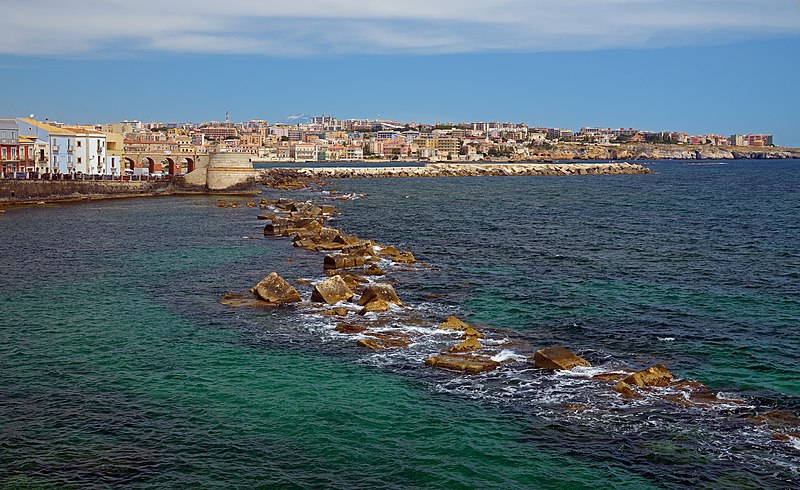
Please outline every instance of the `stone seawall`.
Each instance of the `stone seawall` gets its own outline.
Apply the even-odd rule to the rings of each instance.
[[[117,181],[110,182],[98,181],[46,181],[24,180],[0,180],[0,203],[70,200],[144,196],[151,195],[167,195],[175,192],[173,185],[167,181],[145,181],[141,182]]]
[[[315,178],[392,178],[415,177],[458,177],[481,176],[551,176],[645,174],[654,173],[649,169],[638,164],[622,163],[583,164],[569,163],[567,164],[431,164],[420,167],[339,167],[317,168],[299,168],[294,170],[299,176]],[[259,181],[268,180],[274,169],[264,169],[259,171]]]

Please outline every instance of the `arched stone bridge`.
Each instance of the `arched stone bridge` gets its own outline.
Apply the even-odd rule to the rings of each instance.
[[[202,152],[193,152],[147,151],[134,151],[126,150],[122,156],[122,169],[129,170],[135,175],[146,174],[158,174],[163,173],[171,175],[179,175],[191,173],[198,168],[208,166],[208,153]]]

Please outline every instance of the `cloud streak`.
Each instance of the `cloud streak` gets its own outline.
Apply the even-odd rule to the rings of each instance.
[[[795,0],[491,0],[407,0],[403,2],[367,2],[363,0],[225,1],[189,0],[153,1],[88,0],[80,2],[63,2],[59,0],[13,0],[5,5],[6,14],[0,34],[0,54],[89,57],[112,53],[123,56],[145,53],[249,54],[290,57],[341,54],[430,54],[504,51],[525,52],[590,50],[617,48],[650,48],[697,45],[778,36],[800,36],[800,3]]]

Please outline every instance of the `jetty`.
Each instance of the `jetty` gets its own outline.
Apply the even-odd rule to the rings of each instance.
[[[437,177],[521,176],[556,176],[649,174],[654,172],[641,165],[624,162],[615,162],[611,163],[491,163],[477,164],[469,163],[435,163],[421,166],[385,167],[305,167],[291,169],[298,177],[327,179],[332,178],[412,178]],[[275,173],[283,173],[290,169],[260,169],[255,180],[260,182],[269,181]]]

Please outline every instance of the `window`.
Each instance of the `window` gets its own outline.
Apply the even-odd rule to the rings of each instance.
[[[78,164],[82,163],[82,157],[77,157],[77,162]]]
[[[7,159],[7,148],[2,148],[2,152],[1,150],[0,155],[1,156],[3,160]]]
[[[82,143],[79,139],[77,142],[77,147],[81,147],[81,143]]]

